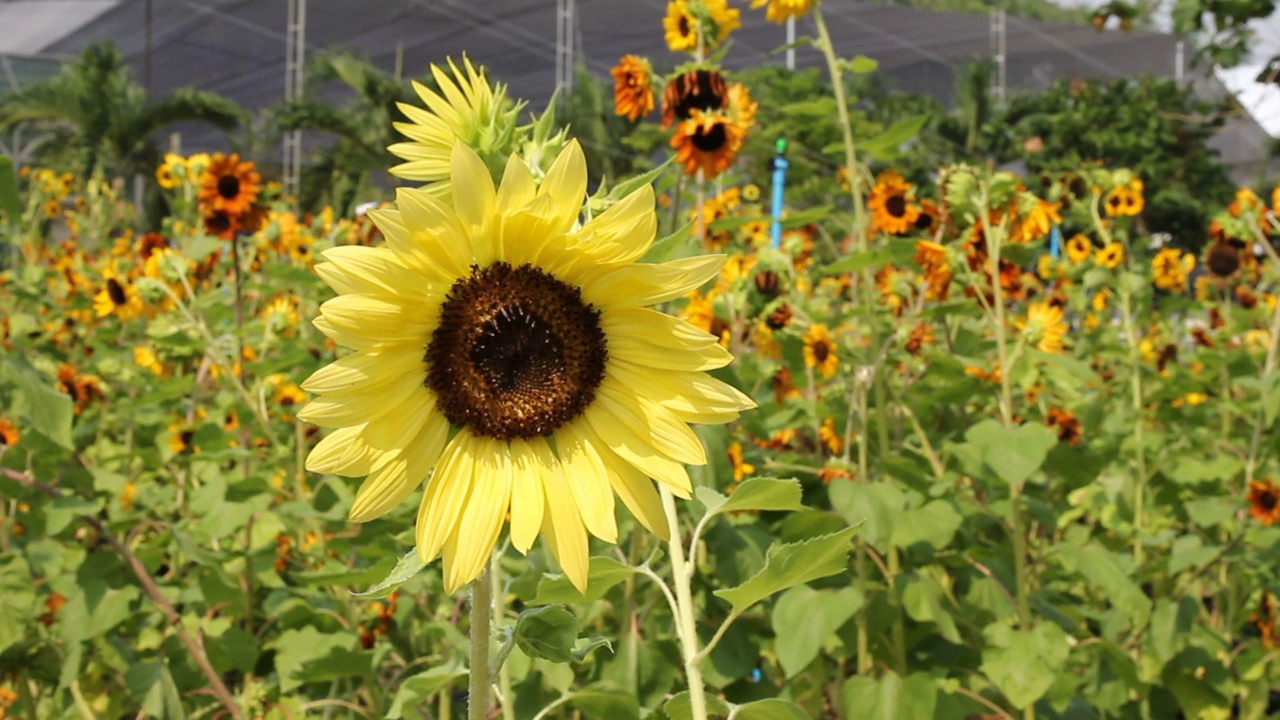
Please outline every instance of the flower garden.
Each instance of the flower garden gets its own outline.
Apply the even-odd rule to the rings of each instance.
[[[410,86],[337,53],[323,60],[332,78],[362,77],[374,100],[323,149],[295,198],[249,153],[161,154],[148,134],[90,138],[95,108],[150,117],[123,70],[104,47],[0,108],[0,126],[49,120],[36,109],[42,91],[97,93],[77,131],[52,132],[37,164],[0,165],[0,718],[23,718],[792,719],[1257,718],[1280,714],[1276,592],[1280,594],[1280,373],[1280,186],[1229,187],[1190,133],[1143,126],[1152,143],[1131,163],[1096,136],[1043,120],[1053,94],[1021,101],[1021,117],[962,126],[944,111],[877,92],[874,59],[837,57],[819,1],[672,0],[653,26],[685,60],[672,68],[626,53],[605,81],[614,101],[593,119],[567,101],[534,111],[472,58],[443,59]],[[725,70],[720,64],[745,13],[798,22],[825,64],[810,71]],[[1162,104],[1194,102],[1153,80],[1069,91],[1088,113],[1129,92]],[[178,99],[205,121],[230,128],[241,111],[193,90]],[[320,111],[300,104],[277,113],[282,131],[301,128]],[[1026,159],[1022,173],[985,160],[1002,152]],[[785,164],[784,207],[772,203]]]

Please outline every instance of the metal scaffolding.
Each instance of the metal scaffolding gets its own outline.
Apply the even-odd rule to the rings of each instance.
[[[306,40],[306,0],[288,0],[288,15],[286,29],[285,98],[288,103],[302,98]],[[285,134],[283,141],[283,180],[285,196],[295,203],[299,187],[302,160],[301,153],[301,131],[295,130]]]

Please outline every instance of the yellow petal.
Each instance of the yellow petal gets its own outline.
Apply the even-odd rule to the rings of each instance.
[[[647,368],[616,358],[609,365],[609,373],[617,378],[624,387],[643,388],[645,396],[680,414],[730,415],[729,420],[734,419],[741,412],[756,407],[756,402],[731,386],[702,372],[680,372]]]
[[[585,158],[580,145],[576,139],[570,141],[563,149],[547,172],[539,189],[539,195],[549,198],[551,213],[544,213],[554,226],[567,231],[580,214],[587,187],[587,171]]]
[[[335,429],[319,441],[309,454],[305,463],[305,469],[310,472],[320,474],[335,474],[350,477],[358,477],[369,473],[373,459],[369,447],[360,437],[364,424]]]
[[[357,491],[349,516],[350,522],[367,522],[384,514],[398,505],[417,488],[438,458],[447,438],[448,424],[441,416],[432,415],[412,440],[405,444],[394,460],[373,471]]]
[[[434,265],[453,278],[466,275],[473,261],[473,256],[466,230],[458,220],[451,206],[432,194],[421,189],[397,189],[396,201],[403,223],[408,231],[407,242],[397,250],[417,258],[426,265]]]
[[[453,202],[458,219],[466,226],[472,241],[472,250],[477,262],[483,266],[492,262],[493,258],[488,255],[493,249],[484,247],[487,243],[480,242],[487,233],[485,229],[493,218],[496,193],[490,171],[478,154],[460,141],[454,146],[451,157],[451,176],[454,187]]]
[[[437,268],[427,267],[425,272],[418,268],[409,269],[389,247],[336,246],[324,251],[324,258],[344,274],[348,283],[357,285],[360,289],[353,291],[360,294],[385,294],[410,298],[417,298],[433,292],[442,292],[447,290],[453,279]]]
[[[657,232],[657,216],[655,212],[655,199],[653,187],[645,185],[611,207],[585,225],[576,235],[584,249],[600,262],[609,263],[633,262],[643,256],[651,246]]]
[[[320,306],[320,311],[334,333],[334,338],[341,344],[360,349],[403,343],[416,343],[425,348],[436,323],[438,307],[408,307],[400,303],[363,295],[341,295],[327,301]],[[442,303],[443,297],[435,298]]]
[[[609,479],[613,489],[634,517],[646,528],[664,541],[669,540],[670,534],[667,519],[660,497],[652,480],[644,473],[619,457],[606,447],[601,454],[609,471]]]
[[[546,499],[544,493],[542,474],[556,462],[545,440],[538,438],[531,441],[515,440],[511,441],[513,466],[510,531],[511,543],[521,553],[527,553],[536,539],[543,522]]]
[[[318,370],[302,383],[301,388],[309,393],[318,394],[347,390],[358,387],[372,388],[412,378],[419,385],[426,377],[427,372],[422,349],[411,348],[356,352],[342,357]]]
[[[597,403],[584,414],[589,428],[602,444],[610,448],[621,458],[650,477],[665,484],[677,495],[683,498],[690,498],[692,491],[692,483],[684,466],[660,453],[652,446],[647,438],[636,434],[610,414],[602,411]]]
[[[417,550],[424,561],[429,562],[439,555],[447,539],[453,535],[464,507],[470,494],[475,462],[473,450],[474,437],[464,429],[458,433],[446,446],[427,484],[419,510],[415,531]]]
[[[602,312],[600,320],[602,328],[611,342],[616,336],[645,341],[666,347],[694,350],[702,350],[714,345],[719,345],[719,338],[682,319],[647,308],[615,308]]]
[[[625,336],[607,336],[608,350],[611,360],[615,358],[646,367],[674,371],[703,371],[723,367],[732,362],[733,357],[725,348],[717,343],[695,350],[662,346],[642,339]]]
[[[331,393],[313,399],[298,412],[298,419],[324,427],[340,427],[367,423],[384,415],[393,410],[401,398],[399,394],[383,390],[365,393]]]
[[[443,550],[444,570],[446,593],[451,594],[480,575],[489,561],[510,506],[513,466],[508,443],[480,438],[472,445],[477,455],[471,482],[472,488],[455,531],[446,541]]]
[[[647,306],[680,297],[701,286],[716,276],[725,261],[725,256],[703,255],[657,264],[635,264],[590,271],[574,281],[580,286],[587,301],[602,308]]]
[[[646,437],[653,447],[677,462],[696,465],[705,464],[707,460],[705,450],[696,434],[672,413],[632,390],[628,390],[615,380],[607,378],[597,390],[596,404],[601,412],[607,412],[618,422],[624,425],[638,436]]]
[[[581,593],[586,591],[589,569],[589,547],[587,534],[569,481],[559,463],[544,467],[543,480],[547,506],[543,520],[543,536],[550,546],[567,578]]]
[[[607,476],[607,470],[598,450],[589,443],[577,427],[581,420],[564,426],[555,432],[556,451],[574,493],[584,524],[590,533],[608,542],[617,542],[617,531],[614,499]]]

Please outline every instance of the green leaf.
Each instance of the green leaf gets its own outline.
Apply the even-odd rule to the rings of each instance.
[[[766,597],[791,587],[840,573],[848,567],[849,543],[858,528],[850,527],[843,531],[792,544],[774,544],[768,550],[764,567],[753,577],[737,587],[715,591],[716,595],[729,602],[736,613],[740,613]]]
[[[634,568],[610,557],[599,556],[590,558],[587,589],[586,594],[580,593],[564,575],[545,575],[540,581],[534,598],[530,601],[530,605],[547,605],[559,603],[577,603],[590,602],[601,599],[608,591],[636,572]]]
[[[824,641],[829,638],[862,607],[865,601],[863,593],[854,587],[837,590],[815,590],[807,586],[797,586],[788,590],[779,597],[772,611],[772,623],[778,660],[788,679],[802,672],[818,655]]]
[[[879,549],[886,550],[895,533],[896,525],[902,514],[906,500],[901,490],[887,483],[837,482],[828,486],[830,501],[834,509],[851,524],[860,525],[862,539]]]
[[[26,400],[26,413],[34,429],[63,448],[73,449],[72,432],[74,405],[70,397],[56,389],[51,381],[38,371],[24,358],[15,354],[8,354],[6,358],[7,375]]]
[[[905,118],[896,122],[883,132],[874,137],[859,143],[859,148],[879,160],[892,160],[899,154],[901,146],[916,135],[922,129],[929,119],[929,115],[923,114]]]
[[[1102,591],[1106,600],[1129,617],[1134,624],[1144,625],[1151,612],[1151,602],[1131,578],[1131,572],[1122,567],[1115,554],[1098,545],[1090,545],[1083,547],[1063,546],[1060,550],[1063,557],[1070,559],[1076,570]]]
[[[386,577],[363,593],[352,593],[355,597],[370,598],[386,597],[399,586],[411,579],[427,566],[415,548],[404,555]]]
[[[26,627],[31,624],[35,599],[31,570],[25,559],[19,555],[12,555],[0,565],[0,617],[6,618],[5,622],[0,622],[0,652],[4,651],[24,636]]]
[[[663,707],[663,712],[672,720],[694,720],[688,691],[683,691],[671,697]],[[708,695],[706,699],[708,712],[717,715],[728,715],[732,709],[725,701],[714,695]]]
[[[160,662],[131,665],[125,674],[125,679],[133,695],[140,700],[139,705],[145,714],[164,720],[180,720],[186,717],[178,690],[166,664]]]
[[[105,501],[101,498],[93,499],[84,499],[72,496],[62,496],[51,501],[46,507],[46,533],[51,536],[59,534],[79,517],[86,515],[95,515],[103,506]]]
[[[734,709],[732,717],[736,720],[811,720],[811,716],[805,711],[793,704],[784,700],[775,698],[756,701],[743,704]]]
[[[628,179],[620,183],[610,190],[607,197],[613,201],[620,201],[642,187],[653,183],[662,173],[666,171],[674,160],[674,156],[648,172]]]
[[[689,246],[697,220],[687,222],[669,235],[654,242],[642,258],[642,262],[649,263],[659,263],[673,259],[677,251],[682,247]]]
[[[1045,695],[1063,669],[1070,650],[1066,633],[1057,625],[1047,622],[1042,622],[1031,631],[1019,631],[1002,624],[989,625],[984,632],[987,642],[981,666],[982,671],[1000,690],[1015,708],[1024,710]]]
[[[573,692],[569,704],[580,712],[584,718],[605,718],[621,720],[637,720],[640,716],[640,708],[637,699],[630,694],[605,683],[597,683]]]
[[[841,700],[845,717],[863,720],[933,720],[937,701],[937,687],[932,678],[924,673],[917,673],[903,679],[890,670],[880,678],[863,675],[854,676],[845,681],[841,689]]]
[[[878,69],[878,61],[864,55],[859,54],[846,61],[847,66],[850,71],[856,74],[868,74],[873,72]]]
[[[205,637],[205,644],[211,664],[222,674],[235,670],[248,673],[252,670],[259,657],[258,640],[250,633],[238,627],[230,626],[219,635]]]
[[[1018,485],[1029,479],[1043,464],[1049,451],[1058,441],[1057,433],[1047,426],[1038,424],[1029,424],[1010,429],[995,420],[985,420],[969,428],[965,436],[967,441],[977,447],[984,462],[1003,480],[1010,485]]]
[[[708,517],[730,512],[750,510],[757,511],[793,511],[805,509],[802,503],[802,489],[798,480],[759,477],[748,479],[741,483],[733,493],[727,497],[708,488],[700,487],[696,490],[697,498],[706,505]]]
[[[409,677],[403,680],[397,690],[387,716],[388,720],[398,720],[404,717],[405,709],[414,707],[449,687],[455,682],[467,677],[467,672],[450,663]]]
[[[514,642],[525,654],[532,658],[542,658],[559,663],[566,663],[575,660],[574,650],[581,627],[577,618],[564,607],[559,605],[550,605],[528,609],[522,612],[516,621],[513,633]]]
[[[937,550],[946,547],[951,541],[964,519],[950,500],[933,500],[921,507],[909,510],[901,515],[894,529],[891,543],[897,547],[907,548],[918,543],[924,543]]]
[[[276,649],[275,663],[282,691],[291,692],[299,687],[308,679],[305,666],[339,650],[350,652],[348,648],[353,644],[353,635],[346,633],[327,633],[310,626],[300,629],[289,629],[281,633],[275,645]]]
[[[943,601],[944,592],[942,587],[933,576],[925,572],[912,572],[903,579],[902,597],[903,607],[911,618],[920,622],[934,622],[943,638],[954,643],[961,643],[961,638],[950,610]]]
[[[17,176],[13,161],[7,156],[0,154],[0,210],[11,225],[17,225],[21,212],[21,205],[18,192]]]

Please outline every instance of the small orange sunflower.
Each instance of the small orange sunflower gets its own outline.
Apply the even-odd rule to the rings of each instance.
[[[1104,206],[1108,217],[1135,216],[1141,213],[1144,207],[1143,191],[1144,187],[1143,182],[1137,178],[1125,185],[1116,187],[1109,191],[1105,199]]]
[[[836,347],[832,340],[829,329],[825,324],[817,323],[810,326],[803,339],[804,345],[803,351],[805,364],[820,371],[824,377],[832,377],[838,369],[839,358],[836,352]]]
[[[614,91],[615,113],[633,122],[652,111],[656,105],[651,83],[652,71],[648,60],[633,54],[629,54],[622,57],[619,62],[611,71],[615,84]]]
[[[933,241],[922,240],[917,242],[915,246],[917,251],[914,260],[921,267],[926,283],[926,300],[945,300],[948,295],[953,273],[948,260],[946,250],[944,246]]]
[[[208,216],[221,211],[234,220],[247,215],[257,200],[261,189],[261,178],[252,161],[241,161],[238,154],[225,155],[217,152],[212,158],[202,177],[198,197],[202,214]]]
[[[20,438],[20,434],[17,428],[12,421],[4,417],[0,417],[0,447],[11,447],[17,444]]]
[[[706,179],[714,178],[729,168],[745,141],[746,129],[730,117],[720,113],[708,114],[695,109],[690,119],[680,122],[670,142],[671,147],[675,149],[677,162],[683,166],[687,175],[696,175],[701,168]]]
[[[1263,525],[1270,526],[1280,520],[1280,489],[1269,479],[1250,482],[1248,500],[1250,504],[1250,515],[1260,521]]]
[[[1080,421],[1071,411],[1055,407],[1049,409],[1046,418],[1046,424],[1057,431],[1059,440],[1074,445],[1079,445],[1081,438],[1082,430]]]
[[[867,201],[867,207],[872,213],[871,225],[873,231],[882,231],[897,235],[902,234],[912,227],[919,217],[920,209],[914,202],[914,186],[903,179],[901,175],[893,171],[884,171],[879,175]]]

